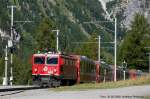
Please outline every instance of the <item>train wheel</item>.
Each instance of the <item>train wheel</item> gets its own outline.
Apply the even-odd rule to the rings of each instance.
[[[57,86],[55,87],[59,87],[61,83],[60,80],[57,80]]]
[[[39,86],[42,88],[44,88],[44,84],[41,82],[40,81]]]
[[[59,87],[61,83],[60,80],[54,79],[52,81],[52,87]]]
[[[48,88],[49,86],[51,89],[52,85],[52,82],[48,82],[47,86],[48,84]]]
[[[61,86],[66,86],[67,82],[66,80],[61,80]]]
[[[69,80],[69,84],[67,85],[71,86],[75,84],[76,82],[76,80]]]

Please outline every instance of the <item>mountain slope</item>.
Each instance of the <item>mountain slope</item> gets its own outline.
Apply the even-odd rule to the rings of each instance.
[[[16,5],[16,8],[14,9],[14,27],[16,31],[20,33],[23,39],[28,41],[27,39],[31,38],[33,39],[34,35],[36,35],[35,30],[37,26],[41,21],[44,17],[48,17],[51,20],[55,22],[58,29],[60,29],[61,33],[59,34],[67,36],[66,37],[68,42],[72,42],[81,41],[85,40],[90,37],[91,33],[94,32],[97,27],[96,25],[90,23],[86,24],[83,22],[88,22],[92,20],[104,20],[103,13],[104,13],[98,0],[23,0],[25,1],[19,0],[1,0],[0,3],[0,28],[8,32],[6,33],[10,35],[10,16],[11,18],[10,12],[11,14],[10,9],[7,8],[7,6],[14,5]],[[16,23],[15,21],[28,21],[28,20],[33,22],[29,23]],[[30,40],[30,42],[33,42],[34,40]],[[28,36],[26,35],[29,34]]]

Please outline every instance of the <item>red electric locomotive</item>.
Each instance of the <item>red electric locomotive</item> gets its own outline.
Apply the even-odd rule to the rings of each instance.
[[[33,84],[38,84],[36,85],[44,86],[44,85],[52,87],[51,86],[57,87],[55,86],[60,86],[61,82],[65,83],[66,81],[69,82],[69,81],[72,82],[76,80],[77,78],[77,73],[76,62],[76,58],[75,58],[71,56],[64,55],[56,53],[48,53],[44,54],[34,54],[32,57],[32,72],[33,80]]]
[[[93,82],[98,81],[99,71],[99,67],[94,61],[89,59],[86,57],[74,55],[65,55],[57,53],[48,53],[44,54],[33,54],[32,59],[32,68],[33,84],[37,84],[35,85],[54,87],[60,86],[60,84],[73,84],[77,82],[79,83],[82,82]]]

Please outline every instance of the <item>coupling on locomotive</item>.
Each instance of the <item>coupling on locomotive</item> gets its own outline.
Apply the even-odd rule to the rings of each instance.
[[[69,55],[58,53],[53,52],[49,52],[47,53],[37,53],[32,55],[32,80],[34,85],[42,86],[57,87],[61,85],[72,85],[78,83],[85,83],[96,82],[109,81],[113,81],[114,74],[113,70],[114,72],[113,66],[108,65],[101,62],[101,66],[99,63],[100,62],[87,58],[86,56],[74,55]],[[122,70],[118,68],[117,69],[117,78],[118,80],[122,79]],[[127,79],[130,75],[128,71],[126,74]]]

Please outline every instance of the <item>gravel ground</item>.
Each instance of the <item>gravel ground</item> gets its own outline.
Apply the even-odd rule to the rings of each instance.
[[[144,99],[150,99],[150,97],[144,98],[147,96],[150,96],[150,85],[144,85],[146,86],[142,86],[126,87],[122,88],[108,89],[98,89],[94,90],[78,91],[53,91],[50,89],[42,89],[32,90],[9,92],[1,92],[0,95],[0,99],[141,99],[146,98]]]

